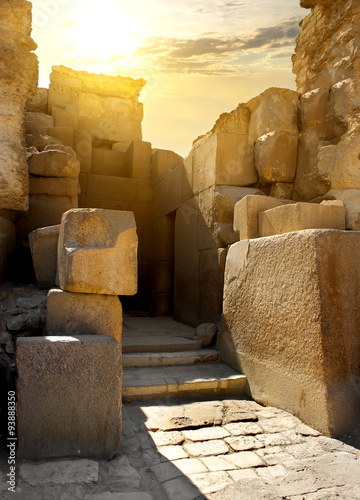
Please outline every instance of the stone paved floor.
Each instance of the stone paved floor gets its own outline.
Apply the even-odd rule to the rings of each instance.
[[[6,449],[2,447],[0,477],[0,499],[40,500],[186,500],[206,498],[212,500],[261,500],[286,499],[290,500],[349,499],[360,499],[360,453],[358,449],[321,435],[303,424],[290,414],[275,408],[266,408],[246,400],[193,402],[154,401],[124,405],[122,444],[117,458],[109,462],[90,460],[57,460],[33,463],[19,461],[16,472],[18,480],[15,494],[7,491],[6,476],[8,469],[6,462]]]

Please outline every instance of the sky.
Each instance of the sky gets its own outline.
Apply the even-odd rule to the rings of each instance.
[[[63,65],[78,70],[146,79],[147,83],[140,95],[140,101],[144,103],[143,140],[151,142],[153,147],[173,150],[185,157],[195,139],[210,130],[221,113],[230,111],[270,87],[283,87],[295,90],[295,78],[291,70],[291,59],[299,29],[299,23],[308,12],[300,8],[298,0],[135,0],[33,0],[33,37],[38,46],[37,53],[40,65],[39,86],[47,87],[52,66]]]

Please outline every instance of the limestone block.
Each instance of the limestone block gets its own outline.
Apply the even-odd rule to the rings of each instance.
[[[195,198],[184,204],[176,211],[175,228],[175,249],[174,292],[174,319],[181,322],[195,326],[199,325],[200,311],[200,266],[198,246],[197,242],[198,234],[198,224],[199,214]]]
[[[64,290],[73,292],[112,295],[134,295],[137,290],[137,249],[138,241],[135,220],[133,213],[127,212],[96,209],[75,209],[67,212],[62,218],[58,250],[59,286]]]
[[[183,164],[182,187],[182,201],[185,202],[192,198],[193,198],[194,194],[193,189],[193,155],[189,154],[184,160]]]
[[[96,199],[122,201],[137,201],[138,185],[138,180],[132,179],[109,176],[92,174],[88,176],[87,195],[88,198]]]
[[[48,104],[48,89],[46,88],[37,88],[34,95],[27,101],[26,106],[26,110],[30,111],[47,114]]]
[[[360,400],[356,382],[360,375],[358,359],[360,353],[358,293],[360,282],[360,233],[331,230],[308,230],[299,232],[239,242],[231,247],[227,259],[224,292],[223,318],[218,344],[223,362],[247,375],[252,396],[257,402],[278,407],[291,412],[312,427],[328,435],[337,436],[351,431],[359,421]]]
[[[234,211],[234,231],[240,232],[240,240],[246,239],[250,239],[259,237],[259,213],[282,205],[287,202],[287,201],[265,196],[251,195],[247,195],[238,202],[236,203]]]
[[[81,172],[86,173],[91,173],[92,157],[92,138],[90,134],[85,132],[74,130],[73,135],[73,146],[78,158],[80,162],[80,168]]]
[[[25,138],[27,147],[35,147],[39,152],[44,150],[44,148],[48,145],[59,145],[61,144],[59,140],[54,138],[47,135],[44,136],[40,135],[36,135],[26,134]]]
[[[222,309],[223,291],[225,265],[227,252],[227,249],[219,248],[221,249],[212,249],[199,252],[200,272],[200,316],[199,321],[202,323],[208,322],[217,323],[220,321]]]
[[[175,221],[173,216],[165,216],[153,221],[152,224],[152,261],[169,261],[173,260],[174,256]],[[191,206],[188,212],[192,212]]]
[[[164,174],[161,180],[154,188],[154,195],[153,214],[154,218],[161,217],[177,210],[182,205],[182,185],[183,165],[181,164]]]
[[[31,175],[29,177],[29,195],[43,195],[63,197],[76,197],[78,193],[78,181],[74,179],[63,177],[39,177]]]
[[[52,107],[52,114],[56,127],[66,127],[73,128],[75,131],[79,128],[78,124],[79,116],[79,111],[77,105],[66,105],[65,109],[55,106]]]
[[[117,151],[124,153],[126,153],[126,152],[130,146],[132,141],[120,141],[113,144],[112,145],[112,150]]]
[[[37,154],[33,154],[28,161],[29,169],[29,173],[35,176],[52,177],[66,177],[77,180],[80,170],[80,163],[73,155],[67,152],[57,150],[53,151],[44,151]]]
[[[125,156],[123,153],[104,148],[92,147],[92,166],[91,170],[93,174],[122,177],[127,177],[127,173],[125,163]]]
[[[1,216],[0,217],[0,284],[3,282],[6,270],[9,262],[15,250],[16,240],[15,232],[15,227],[13,223]]]
[[[122,307],[119,298],[115,295],[103,295],[84,293],[74,293],[65,291],[58,289],[53,289],[49,291],[47,298],[47,308],[46,325],[47,333],[51,336],[95,335],[108,335],[116,339],[121,345],[122,339]]]
[[[346,210],[344,206],[328,205],[320,205],[309,203],[295,203],[276,207],[266,211],[259,213],[259,236],[261,237],[308,229],[334,229],[345,230],[345,220]]]
[[[247,106],[243,104],[239,104],[236,109],[235,109],[229,113],[224,113],[220,115],[213,128],[210,132],[223,132],[244,134],[248,134],[249,130],[249,123],[251,114],[250,110]]]
[[[138,140],[133,140],[130,145],[126,151],[125,158],[126,169],[128,177],[139,179],[150,180],[151,178],[151,166],[152,154],[151,143]]]
[[[327,193],[324,197],[325,199],[334,200],[340,200],[344,205],[346,209],[346,229],[356,230],[359,231],[360,229],[360,189],[347,189],[345,190],[332,190]]]
[[[275,183],[271,185],[270,193],[270,197],[273,197],[279,199],[285,199],[290,200],[292,199],[293,183]]]
[[[55,126],[54,125],[54,118],[51,116],[47,115],[43,113],[33,112],[26,112],[25,115],[25,121],[28,122],[32,122],[37,124],[42,127],[46,128]]]
[[[18,239],[27,238],[28,234],[36,229],[60,224],[62,215],[65,212],[78,206],[77,197],[52,197],[40,195],[30,195],[29,212],[18,218],[15,223]]]
[[[25,124],[25,130],[26,134],[37,135],[41,135],[45,136],[47,133],[48,127],[45,127],[36,122],[30,121],[26,121]]]
[[[76,158],[76,153],[70,146],[66,146],[61,144],[49,144],[44,147],[43,151],[57,151],[64,152],[70,154],[75,158]]]
[[[214,217],[217,222],[224,223],[233,223],[234,219],[234,212],[237,202],[245,198],[251,197],[251,198],[260,196],[265,197],[264,193],[258,189],[248,188],[241,188],[233,186],[221,186],[215,189],[214,206]]]
[[[254,150],[252,138],[245,134],[234,134],[217,132],[206,136],[197,143],[193,150],[193,189],[195,194],[215,185],[225,185],[248,186],[257,182],[258,178],[254,163]]]
[[[312,131],[316,131],[317,135],[320,139],[325,137],[326,131],[326,120],[327,106],[329,98],[329,93],[328,89],[318,88],[301,95],[300,100],[301,131],[304,133]]]
[[[274,91],[270,91],[264,95],[258,107],[252,111],[249,126],[249,134],[255,141],[261,136],[273,131],[280,131],[287,132],[290,134],[298,134],[298,105],[297,100],[290,99],[277,89],[274,89]]]
[[[120,445],[122,381],[121,346],[116,340],[108,336],[85,336],[19,338],[17,342],[16,361],[18,376],[17,384],[18,450],[19,457],[33,460],[45,458],[74,457],[91,457],[109,460],[114,457]]]
[[[211,323],[204,323],[200,325],[196,328],[196,330],[195,339],[200,341],[203,347],[208,347],[215,343],[216,333],[217,335],[217,329],[215,324]]]
[[[217,240],[217,247],[226,247],[238,241],[239,241],[239,233],[234,231],[232,223],[217,223],[217,221],[214,225],[214,230],[215,236]]]
[[[70,127],[50,127],[48,128],[47,129],[47,134],[61,141],[61,143],[72,148],[73,148],[73,129]]]
[[[37,284],[39,288],[50,288],[55,286],[57,269],[57,251],[60,228],[60,225],[38,228],[29,234],[29,241],[32,258]]]
[[[151,177],[153,185],[156,185],[161,180],[163,176],[168,170],[172,170],[183,162],[183,157],[170,150],[154,149],[153,151],[151,163]]]
[[[258,138],[255,145],[255,165],[259,175],[260,183],[264,185],[276,182],[281,182],[292,183],[295,178],[297,164],[298,142],[298,135],[295,135],[280,131],[271,132]]]

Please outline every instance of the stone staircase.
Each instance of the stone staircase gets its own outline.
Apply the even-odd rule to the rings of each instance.
[[[213,348],[202,348],[201,344],[193,338],[195,333],[194,329],[168,318],[141,318],[125,317],[123,328],[123,402],[129,402],[141,399],[148,399],[170,397],[214,397],[218,398],[245,395],[247,378],[220,362],[220,352]]]

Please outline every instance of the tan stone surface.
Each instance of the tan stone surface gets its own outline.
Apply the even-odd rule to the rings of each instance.
[[[286,92],[287,89],[275,89],[269,89],[262,94],[252,102],[248,103],[247,106],[251,106],[252,110],[249,126],[249,135],[253,138],[254,142],[263,135],[275,131],[282,131],[291,134],[298,134],[298,102],[299,94],[291,91]]]
[[[237,133],[244,134],[248,134],[250,117],[251,113],[249,108],[243,104],[239,104],[234,110],[229,113],[222,113],[216,122],[210,133],[219,132]]]
[[[73,146],[76,153],[77,157],[80,162],[80,171],[83,173],[91,173],[92,157],[92,138],[90,134],[85,132],[74,130],[73,137]]]
[[[320,139],[324,138],[326,134],[326,118],[329,95],[329,90],[324,88],[318,88],[305,93],[301,95],[300,100],[301,129],[303,133],[315,131]]]
[[[337,229],[341,230],[345,229],[345,219],[346,211],[344,206],[332,205],[322,205],[307,203],[293,203],[285,205],[279,206],[263,212],[259,213],[259,236],[261,237],[308,229]]]
[[[137,249],[138,241],[134,216],[131,212],[114,211],[97,209],[76,209],[66,213],[62,219],[60,232],[58,253],[59,279],[60,288],[69,291],[81,293],[91,293],[117,295],[134,295],[137,290]]]
[[[199,279],[200,291],[200,314],[199,321],[200,323],[209,322],[217,323],[220,319],[222,310],[223,288],[223,281],[225,266],[227,251],[227,249],[222,248],[218,249],[204,250],[199,253],[199,271],[200,275]]]
[[[18,420],[17,424],[19,444],[18,455],[31,460],[54,457],[94,457],[106,459],[112,459],[120,446],[121,422],[121,383],[122,379],[121,360],[121,346],[110,336],[80,336],[78,337],[38,337],[18,339],[16,355],[18,378],[17,382],[18,410]]]
[[[123,177],[127,177],[127,172],[125,162],[125,155],[118,151],[114,151],[106,148],[92,147],[92,162],[91,173],[96,174],[110,176]]]
[[[293,183],[275,183],[271,185],[270,193],[270,197],[273,197],[278,199],[282,199],[291,200],[292,198],[293,187]]]
[[[38,112],[47,114],[48,104],[48,89],[46,88],[40,88],[38,87],[35,92],[33,96],[31,96],[28,100],[26,104],[26,109],[30,111]]]
[[[77,130],[79,127],[78,123],[79,119],[79,110],[77,105],[66,105],[65,108],[60,108],[56,106],[52,106],[52,114],[54,121],[56,127],[69,127]]]
[[[67,105],[77,105],[79,110],[79,130],[88,132],[98,139],[105,139],[113,141],[130,141],[134,139],[141,139],[141,123],[143,116],[143,106],[138,101],[139,94],[145,83],[143,79],[135,80],[128,78],[93,74],[69,69],[62,66],[54,66],[50,77],[51,83],[49,89],[49,112],[55,106],[65,109]]]
[[[221,186],[215,189],[214,210],[214,216],[216,221],[222,223],[233,223],[234,217],[234,211],[236,203],[243,199],[247,196],[256,196],[254,195],[264,196],[264,193],[258,189],[250,188],[243,188],[235,186]]]
[[[48,151],[44,151],[33,155],[28,159],[29,173],[33,175],[47,177],[67,177],[73,179],[77,179],[80,172],[80,163],[71,153],[58,150],[52,150]]]
[[[56,225],[37,229],[29,234],[29,241],[32,258],[37,284],[39,288],[50,288],[55,286],[57,269],[57,251],[60,228],[60,225]]]
[[[33,122],[45,128],[54,126],[54,119],[52,116],[44,114],[45,113],[31,112],[26,112],[25,115],[25,121],[28,122]]]
[[[29,195],[43,195],[61,197],[75,197],[78,195],[79,189],[78,181],[74,179],[63,177],[39,177],[31,175],[29,177]]]
[[[359,357],[358,316],[357,300],[359,281],[360,233],[331,230],[309,230],[300,232],[239,242],[232,246],[229,251],[225,276],[224,305],[222,327],[218,343],[223,361],[247,375],[252,395],[258,402],[277,406],[290,411],[306,423],[326,434],[335,436],[345,433],[358,423],[360,402],[352,380],[360,375],[355,360]]]
[[[138,140],[134,140],[127,149],[125,155],[125,159],[127,174],[130,177],[138,179],[151,180],[151,166],[152,154],[151,143]]]
[[[0,4],[1,27],[0,42],[2,49],[2,57],[0,89],[0,112],[1,116],[0,133],[0,178],[1,182],[0,203],[0,214],[11,217],[12,211],[25,211],[28,207],[28,185],[26,156],[23,127],[25,106],[27,100],[33,96],[36,90],[38,75],[38,63],[35,54],[31,52],[37,47],[31,38],[31,3],[23,0],[11,0]]]
[[[0,217],[0,284],[3,282],[6,271],[10,260],[15,250],[16,240],[16,232],[14,224],[8,220],[1,216]]]
[[[333,199],[342,201],[346,209],[346,229],[360,230],[360,190],[356,189],[348,189],[344,190],[330,190],[323,198],[331,200]]]
[[[46,325],[47,333],[51,336],[94,335],[107,335],[116,339],[121,345],[122,325],[122,307],[119,298],[114,295],[104,295],[67,292],[59,289],[53,289],[49,291],[47,298],[47,310]]]
[[[234,231],[240,232],[240,240],[246,239],[257,238],[259,235],[259,213],[266,210],[280,206],[288,202],[265,196],[251,195],[247,195],[235,204],[234,215]]]
[[[254,163],[254,154],[253,141],[251,137],[245,134],[236,134],[217,132],[212,134],[209,134],[195,144],[192,151],[193,157],[193,186],[195,195],[211,186],[218,185],[249,186],[257,182],[258,178]]]
[[[294,181],[297,164],[298,142],[298,135],[290,134],[286,132],[278,131],[271,132],[258,138],[255,145],[255,165],[259,175],[260,183],[264,185],[276,182],[283,182],[290,183]]]
[[[152,184],[154,185],[161,181],[161,180],[164,175],[168,170],[172,170],[183,162],[183,157],[170,150],[155,149],[152,154],[151,163],[151,176]]]
[[[73,135],[74,131],[72,127],[49,127],[51,128],[47,128],[47,134],[57,139],[63,144],[69,146],[73,149]]]

